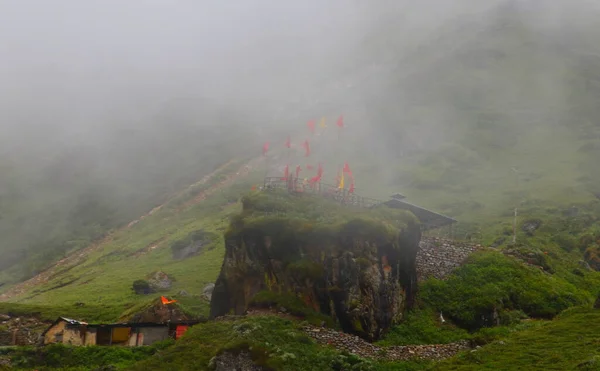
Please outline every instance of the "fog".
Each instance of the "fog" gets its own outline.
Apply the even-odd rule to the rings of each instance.
[[[234,156],[258,155],[263,140],[281,140],[288,134],[303,137],[308,120],[326,116],[330,124],[342,113],[347,123],[346,154],[353,159],[367,158],[363,165],[384,182],[394,182],[398,176],[389,170],[389,163],[416,151],[434,153],[447,143],[463,143],[477,133],[476,143],[484,141],[487,135],[493,143],[537,125],[562,126],[572,125],[573,103],[591,89],[582,87],[599,64],[600,49],[595,44],[600,31],[598,2],[581,0],[553,2],[519,0],[434,0],[423,2],[386,0],[370,2],[356,0],[302,1],[249,0],[245,1],[115,1],[33,1],[0,1],[0,165],[3,177],[0,181],[0,230],[8,234],[1,249],[21,251],[13,261],[23,258],[21,253],[71,238],[70,232],[55,231],[93,198],[95,203],[111,210],[98,209],[98,214],[117,215],[99,229],[103,230],[153,206]],[[580,121],[590,121],[598,111],[592,93],[576,108]],[[55,224],[46,216],[63,209],[67,219]],[[128,200],[127,213],[118,211],[123,200]]]

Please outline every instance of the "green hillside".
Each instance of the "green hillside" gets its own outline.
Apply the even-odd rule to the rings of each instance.
[[[59,151],[65,138],[49,136],[47,143],[24,156],[13,146],[0,161],[0,313],[39,314],[47,320],[62,315],[92,321],[115,321],[132,315],[163,294],[176,299],[188,313],[207,317],[210,303],[202,296],[203,287],[216,281],[223,260],[225,232],[232,216],[241,213],[241,197],[263,183],[264,176],[283,177],[284,166],[302,165],[301,177],[314,177],[318,162],[324,167],[323,182],[332,184],[345,161],[352,167],[357,194],[383,200],[398,191],[416,204],[458,219],[454,230],[433,230],[427,234],[480,243],[495,248],[474,255],[446,281],[432,279],[420,284],[416,309],[379,343],[383,346],[456,342],[464,338],[482,346],[442,362],[416,361],[394,363],[360,359],[317,344],[303,335],[299,321],[274,317],[244,318],[229,322],[211,322],[197,326],[179,342],[121,356],[120,369],[162,369],[166,360],[183,370],[205,370],[213,358],[225,352],[248,352],[254,362],[275,370],[309,369],[360,370],[598,369],[597,310],[590,308],[600,293],[600,105],[600,32],[592,12],[566,8],[560,23],[549,7],[506,1],[479,14],[467,14],[411,38],[402,21],[403,9],[387,3],[364,15],[379,21],[352,44],[357,49],[329,73],[305,80],[301,96],[286,108],[287,97],[274,96],[251,113],[199,105],[192,115],[177,105],[153,118],[146,131],[116,132],[84,148],[73,145]],[[145,294],[134,291],[134,282],[149,281],[158,271],[167,274],[171,287]],[[59,367],[30,361],[37,358],[24,348],[18,355],[28,367]],[[305,122],[325,118],[328,127],[311,135]],[[482,318],[497,312],[501,325],[491,328]],[[102,362],[68,364],[75,370],[103,366]],[[268,156],[259,156],[262,143],[270,141]],[[59,358],[67,358],[71,348],[58,348]],[[517,212],[516,243],[512,243],[515,208]],[[311,156],[305,156],[303,141],[310,140]],[[345,128],[337,129],[335,122],[343,113]],[[293,141],[291,150],[283,147],[288,134]],[[442,312],[447,323],[437,320]]]

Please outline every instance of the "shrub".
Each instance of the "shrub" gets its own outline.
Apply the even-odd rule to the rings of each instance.
[[[445,281],[431,279],[424,283],[421,292],[423,300],[437,310],[441,310],[459,325],[469,329],[476,329],[494,324],[493,316],[494,310],[501,314],[502,311],[519,310],[532,317],[551,318],[563,310],[574,305],[585,303],[590,300],[589,295],[562,279],[525,266],[497,252],[480,252],[472,255],[466,264],[458,269]]]
[[[417,309],[408,312],[405,318],[401,324],[394,326],[379,344],[387,346],[392,345],[425,344],[440,344],[451,343],[463,339],[469,339],[471,335],[466,331],[457,327],[449,322],[440,323],[439,318],[439,314],[430,309]]]
[[[328,326],[333,327],[333,320],[329,317],[313,310],[314,309],[308,307],[300,298],[295,295],[288,293],[277,293],[270,291],[261,291],[252,298],[251,303],[256,306],[278,307],[283,307],[290,313],[294,315],[305,319],[309,322],[315,324],[320,324],[324,321]]]
[[[134,281],[132,285],[132,288],[135,293],[139,295],[146,295],[151,293],[155,291],[150,287],[150,286],[149,282],[145,280],[140,279],[135,281]]]

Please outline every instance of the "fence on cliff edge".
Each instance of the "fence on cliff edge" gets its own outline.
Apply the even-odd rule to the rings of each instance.
[[[312,183],[308,181],[290,176],[287,179],[279,177],[268,177],[264,178],[263,190],[267,191],[274,190],[286,190],[291,193],[308,194],[317,195],[326,199],[332,200],[344,205],[366,208],[370,208],[384,203],[383,201],[358,195],[354,192],[351,192],[347,189],[342,189],[336,186],[320,182],[316,183]]]

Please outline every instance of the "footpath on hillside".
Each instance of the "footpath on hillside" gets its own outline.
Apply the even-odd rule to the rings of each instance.
[[[427,360],[438,361],[452,357],[462,351],[471,349],[470,343],[465,340],[447,344],[408,345],[402,346],[393,346],[381,347],[368,342],[355,335],[350,334],[329,328],[306,325],[301,329],[319,344],[332,347],[339,351],[351,353],[363,358],[375,359],[385,361]],[[246,316],[276,316],[296,320],[300,319],[289,314],[272,310],[260,309],[252,309],[247,312]],[[218,318],[218,320],[225,320],[229,318],[237,318],[237,316],[226,316]]]
[[[12,298],[21,294],[35,286],[47,283],[51,278],[63,271],[65,271],[76,265],[83,263],[87,257],[92,253],[113,240],[114,235],[130,228],[147,217],[152,215],[161,209],[168,201],[163,204],[156,207],[147,213],[141,216],[137,219],[112,232],[108,235],[100,240],[96,241],[86,248],[73,252],[66,257],[60,260],[44,271],[26,281],[17,284],[0,295],[0,302],[9,300]],[[261,159],[255,159],[243,164],[236,170],[226,176],[219,182],[201,191],[175,212],[181,212],[205,200],[208,196],[217,192],[230,185],[237,180],[246,176],[256,167]],[[232,164],[229,162],[210,174],[205,176],[193,186],[199,186],[207,183],[220,173],[220,171]]]

